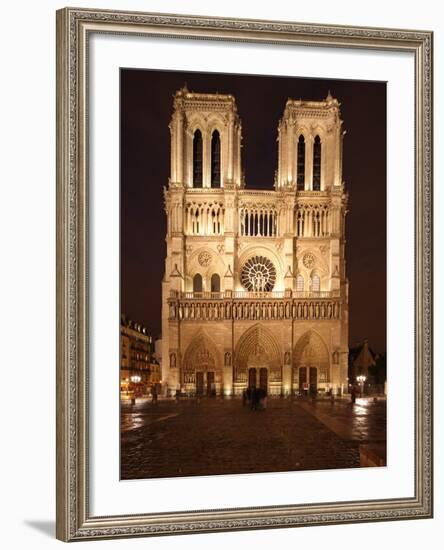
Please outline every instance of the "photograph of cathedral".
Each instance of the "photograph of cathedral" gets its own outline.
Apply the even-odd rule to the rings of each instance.
[[[385,466],[386,462],[386,87],[386,83],[121,69],[121,312],[121,421],[121,479],[127,479]]]

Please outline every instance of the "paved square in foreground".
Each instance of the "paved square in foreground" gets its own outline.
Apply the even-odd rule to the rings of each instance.
[[[360,467],[359,445],[366,443],[386,443],[386,404],[384,400],[360,399],[353,405],[347,400],[338,400],[332,403],[328,400],[311,401],[299,399],[269,399],[266,410],[253,411],[238,399],[210,399],[178,401],[166,400],[155,404],[146,401],[132,405],[121,405],[121,479],[133,479],[206,475],[348,468]]]

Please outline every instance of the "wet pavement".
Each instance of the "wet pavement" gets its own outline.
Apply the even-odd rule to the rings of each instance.
[[[348,400],[338,400],[334,402],[327,400],[320,400],[313,403],[305,402],[299,404],[335,433],[344,439],[359,441],[362,444],[386,443],[386,403],[385,399],[377,398],[376,401],[372,398],[358,398],[353,406]]]
[[[384,400],[360,399],[353,405],[348,400],[337,400],[333,403],[326,399],[313,402],[300,399],[269,399],[266,410],[253,411],[238,399],[215,399],[174,401],[170,400],[160,401],[156,404],[146,401],[132,405],[123,405],[121,411],[121,479],[134,479],[185,476],[308,470],[359,467],[359,444],[385,443],[386,423],[386,404]]]

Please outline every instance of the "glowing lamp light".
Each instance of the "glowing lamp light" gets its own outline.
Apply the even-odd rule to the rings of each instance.
[[[361,396],[362,398],[362,394],[364,389],[364,384],[366,380],[366,376],[364,375],[360,375],[356,377],[356,379],[358,382],[360,386],[360,390]]]

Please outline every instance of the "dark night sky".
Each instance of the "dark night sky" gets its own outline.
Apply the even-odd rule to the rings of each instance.
[[[296,78],[156,71],[123,69],[121,73],[121,311],[133,319],[144,323],[156,337],[161,330],[161,287],[166,249],[165,238],[165,215],[163,207],[163,187],[167,184],[170,168],[170,134],[168,126],[171,117],[174,93],[186,83],[190,91],[230,93],[235,96],[243,132],[242,164],[245,171],[247,188],[272,188],[277,164],[277,126],[288,98],[314,100],[324,99],[329,91],[340,101],[346,134],[344,142],[343,175],[349,195],[349,212],[346,219],[346,249],[347,273],[350,283],[349,307],[350,313],[350,345],[368,337],[371,348],[380,353],[386,349],[386,83]]]

